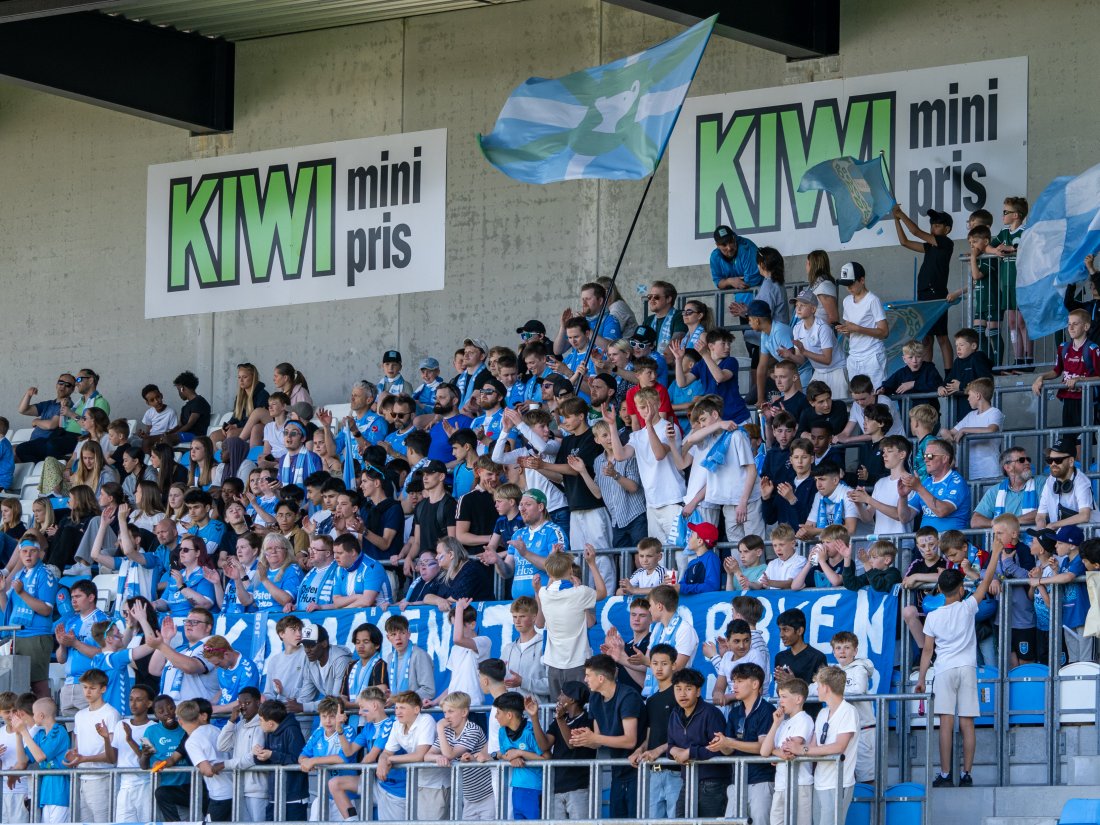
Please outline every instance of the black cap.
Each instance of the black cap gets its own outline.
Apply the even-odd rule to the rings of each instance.
[[[390,350],[385,352],[382,359],[382,363],[402,363],[402,358],[400,352],[396,350]]]
[[[1039,529],[1033,528],[1028,528],[1026,533],[1036,539],[1043,548],[1049,553],[1055,553],[1057,540],[1055,531],[1048,528]]]
[[[929,219],[931,224],[942,224],[948,227],[949,229],[953,227],[953,218],[950,213],[929,209],[925,214]]]
[[[506,394],[506,389],[501,382],[490,374],[486,374],[484,378],[478,383],[477,388],[479,390],[490,387],[499,395],[503,398]]]
[[[650,327],[645,325],[638,325],[633,331],[630,337],[631,341],[638,341],[654,345],[657,343],[658,337],[656,331]]]
[[[420,469],[422,473],[446,474],[447,470],[446,466],[442,461],[436,460],[430,460],[425,466]]]
[[[1047,453],[1058,453],[1070,456],[1076,456],[1078,445],[1078,438],[1074,435],[1063,435],[1061,439],[1053,445]]]
[[[850,284],[854,283],[858,280],[865,278],[865,271],[861,264],[853,261],[843,265],[836,280],[840,284]]]
[[[524,325],[516,329],[516,334],[531,333],[546,334],[546,329],[544,324],[540,321],[536,319],[532,319],[527,321]]]
[[[736,235],[731,227],[724,225],[720,225],[714,231],[713,236],[715,243],[720,243],[732,240],[736,241],[737,236]]]
[[[834,461],[830,460],[825,460],[814,466],[811,472],[812,476],[816,478],[828,475],[842,475],[842,468]]]
[[[553,392],[555,396],[564,392],[573,392],[573,385],[568,379],[561,375],[557,374],[552,374],[541,379],[543,384],[550,383],[553,388]]]

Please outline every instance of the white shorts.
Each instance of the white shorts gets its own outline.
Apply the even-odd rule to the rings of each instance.
[[[41,822],[53,825],[61,825],[70,821],[69,806],[47,805],[41,807]]]
[[[647,507],[646,511],[648,535],[659,540],[664,544],[669,543],[669,539],[678,524],[678,520],[683,508],[683,503],[679,502],[657,507]]]
[[[107,822],[111,820],[112,775],[100,772],[96,772],[100,775],[79,775],[80,784],[79,789],[79,799],[80,817],[83,822]]]
[[[118,822],[149,822],[152,818],[152,799],[153,795],[151,781],[139,782],[133,782],[131,777],[126,777],[132,781],[120,787],[116,798],[114,820]],[[266,809],[266,800],[263,801]]]
[[[866,355],[848,356],[846,364],[846,369],[849,380],[853,377],[860,374],[867,375],[875,388],[880,387],[885,379],[885,373],[886,361],[884,348],[880,347]],[[851,396],[846,387],[845,397]]]
[[[796,815],[792,820],[792,825],[812,825],[813,784],[798,785],[795,792],[794,803]],[[786,806],[786,788],[774,788],[770,820],[772,825],[785,825],[784,817]]]
[[[29,808],[28,810],[29,797],[27,793],[3,792],[3,823],[25,823],[29,821]]]
[[[834,399],[844,398],[849,396],[848,380],[845,368],[839,368],[825,372],[821,372],[814,370],[811,377],[812,381],[820,381],[826,384],[830,387]]]
[[[873,782],[875,776],[876,730],[873,726],[859,731],[855,776],[857,782]]]
[[[934,711],[936,715],[947,715],[963,717],[980,717],[980,709],[976,673],[976,668],[972,666],[963,666],[936,673],[932,686],[932,691],[934,698]]]
[[[374,790],[375,803],[377,807],[377,821],[402,821],[406,820],[405,808],[406,798],[393,795],[381,788],[377,787]]]

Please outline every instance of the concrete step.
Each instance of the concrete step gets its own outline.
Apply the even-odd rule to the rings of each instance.
[[[982,825],[1058,825],[1058,819],[1050,817],[1003,816],[1001,817],[985,817],[982,821]]]
[[[1080,787],[1046,786],[1040,791],[1035,787],[1020,786],[1002,787],[975,787],[969,788],[936,788],[931,791],[932,821],[953,823],[978,822],[989,825],[995,820],[1001,825],[1035,825],[1057,821],[1065,804],[1069,799],[1083,796]]]
[[[1068,756],[1063,774],[1063,779],[1067,785],[1078,786],[1090,786],[1094,788],[1100,784],[1100,756],[1079,756]]]

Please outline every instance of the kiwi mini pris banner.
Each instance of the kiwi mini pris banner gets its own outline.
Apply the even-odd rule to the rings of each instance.
[[[150,318],[298,304],[442,289],[444,285],[447,132],[439,129],[149,166],[148,170],[145,317]]]

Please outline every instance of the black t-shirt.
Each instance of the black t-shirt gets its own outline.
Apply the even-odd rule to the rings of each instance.
[[[368,531],[382,537],[386,528],[396,531],[389,547],[385,549],[379,549],[371,542],[364,540],[363,547],[368,556],[377,560],[386,560],[400,551],[403,545],[404,516],[400,503],[393,499],[384,499],[377,504],[368,500],[360,510],[360,515]]]
[[[652,749],[666,743],[668,739],[668,731],[669,719],[674,709],[678,707],[674,694],[674,688],[671,686],[667,689],[654,693],[645,701],[648,729],[648,736],[647,749]]]
[[[809,684],[813,683],[816,672],[828,663],[825,655],[812,646],[807,645],[798,655],[793,654],[789,648],[783,650],[776,654],[774,664],[777,669],[783,666],[789,667],[793,675]],[[814,718],[821,707],[821,702],[807,702],[804,709]]]
[[[647,632],[644,638],[636,643],[632,640],[624,641],[624,651],[627,657],[639,653],[646,653],[648,649],[651,634]],[[617,670],[616,681],[634,689],[639,689],[639,684],[630,671],[625,668],[622,664],[617,664]]]
[[[470,532],[476,535],[492,535],[498,516],[495,507],[493,494],[482,490],[472,490],[461,497],[459,502],[457,520],[470,522]],[[467,550],[471,553],[478,554],[484,549],[484,545],[466,545]]]
[[[603,449],[596,443],[590,428],[582,434],[565,436],[562,441],[555,463],[565,465],[569,456],[578,454],[583,460],[589,474],[595,477],[593,467],[595,459],[603,453]],[[571,510],[580,511],[604,507],[604,502],[592,494],[582,478],[577,475],[564,475],[563,482],[565,495]]]
[[[810,409],[810,405],[803,391],[798,391],[791,397],[786,399],[780,398],[776,402],[781,408],[792,416],[797,423],[805,409]]]
[[[812,427],[822,422],[828,423],[834,436],[840,434],[849,421],[849,415],[847,407],[841,401],[833,400],[830,411],[824,415],[816,413],[812,406],[807,406],[798,419],[797,434],[811,431]]]
[[[179,421],[183,432],[188,432],[200,436],[206,435],[210,425],[211,415],[211,407],[207,400],[201,396],[197,396],[184,404],[180,414]],[[189,418],[192,414],[197,414],[198,418],[192,426],[186,426]]]
[[[597,755],[596,749],[583,747],[571,748],[568,743],[570,734],[562,732],[556,718],[547,732],[555,739],[550,754],[554,760],[595,759]],[[562,793],[589,788],[589,770],[584,767],[563,768],[554,769],[554,793]],[[584,728],[591,729],[593,725],[591,717],[585,710],[577,718],[565,720],[568,731]]]
[[[948,281],[951,259],[953,252],[953,242],[948,236],[933,236],[935,243],[924,243],[924,256],[917,276],[918,298],[923,300],[928,299],[945,298],[948,293]]]
[[[600,693],[593,693],[589,701],[589,712],[601,735],[610,736],[620,736],[624,734],[623,719],[635,718],[638,724],[639,738],[644,725],[644,705],[640,693],[629,685],[617,684],[615,692],[611,699],[606,701]],[[611,758],[627,758],[637,746],[637,740],[628,748],[606,748]],[[612,777],[636,775],[636,769],[629,765],[612,767]]]
[[[439,539],[448,535],[447,528],[455,526],[457,502],[450,494],[445,494],[438,502],[433,503],[425,497],[417,505],[414,511],[414,522],[419,528],[419,553],[428,550],[434,552]]]

